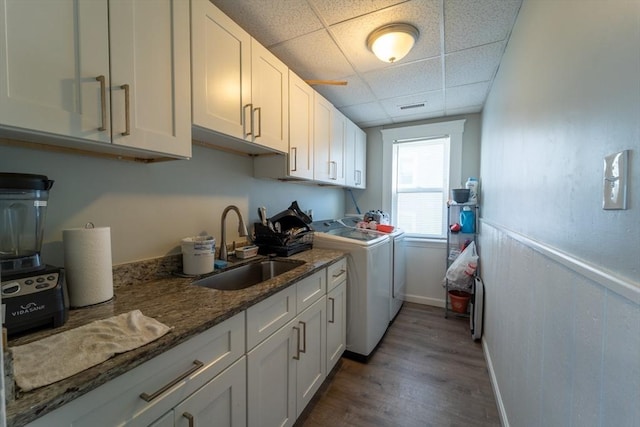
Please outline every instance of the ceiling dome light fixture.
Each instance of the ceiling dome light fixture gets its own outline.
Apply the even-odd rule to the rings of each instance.
[[[367,38],[367,46],[379,59],[385,62],[393,63],[405,57],[410,51],[414,45],[419,35],[419,30],[412,25],[404,23],[397,23],[383,26],[373,31]]]

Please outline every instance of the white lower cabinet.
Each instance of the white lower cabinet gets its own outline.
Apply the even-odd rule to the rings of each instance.
[[[248,420],[249,426],[291,426],[318,389],[326,376],[325,353],[325,327],[326,300],[324,296],[248,353],[247,361],[248,365],[247,373],[248,393],[247,398]]]
[[[211,426],[222,427],[246,427],[246,357],[243,357],[196,392],[173,409],[175,423],[175,427]]]
[[[326,367],[326,372],[329,373],[336,364],[346,349],[346,298],[347,284],[346,279],[344,280],[327,294],[327,312]]]

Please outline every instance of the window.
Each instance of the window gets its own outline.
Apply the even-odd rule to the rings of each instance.
[[[405,230],[409,236],[420,238],[431,238],[444,239],[446,235],[446,202],[451,186],[455,187],[461,184],[462,140],[465,120],[453,121],[387,129],[383,129],[383,155],[384,161],[382,174],[383,188],[383,208],[391,213],[393,224]]]
[[[444,213],[443,206],[445,206],[448,183],[448,172],[449,136],[434,139],[405,142],[399,141],[394,143],[393,150],[393,188],[392,215],[395,219],[395,224],[409,234],[438,238],[444,236]]]

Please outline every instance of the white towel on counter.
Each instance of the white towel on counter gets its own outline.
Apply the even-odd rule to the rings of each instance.
[[[127,313],[101,320],[27,344],[11,348],[14,361],[14,375],[16,383],[24,392],[59,381],[105,361],[116,354],[132,350],[155,340],[166,334],[171,328],[152,318],[145,316],[138,309]]]

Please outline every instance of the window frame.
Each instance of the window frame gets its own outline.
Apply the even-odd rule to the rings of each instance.
[[[392,203],[391,216],[395,219],[395,223],[400,226],[398,218],[398,200],[399,194],[406,194],[415,193],[424,194],[435,193],[442,194],[442,206],[445,206],[446,199],[448,194],[449,182],[450,137],[448,135],[438,136],[439,137],[402,140],[395,140],[393,144],[392,177]],[[442,160],[444,165],[443,170],[442,183],[442,187],[433,187],[423,188],[415,186],[409,189],[399,190],[398,185],[398,152],[404,144],[413,144],[416,143],[424,143],[429,144],[437,143],[443,146]],[[446,227],[445,223],[446,213],[446,209],[441,210],[442,220],[438,234],[412,233],[405,229],[405,231],[408,237],[424,238],[431,239],[439,239],[446,238]]]
[[[448,195],[452,186],[462,182],[462,147],[465,119],[384,129],[381,130],[383,143],[382,194],[382,204],[384,211],[393,212],[394,188],[393,165],[394,161],[393,146],[395,142],[424,139],[426,140],[441,137],[449,137],[449,167],[448,186],[445,190]],[[417,239],[432,240],[446,240],[446,233],[441,237],[434,237],[423,235],[414,235]],[[443,202],[443,218],[446,218],[446,204]]]

